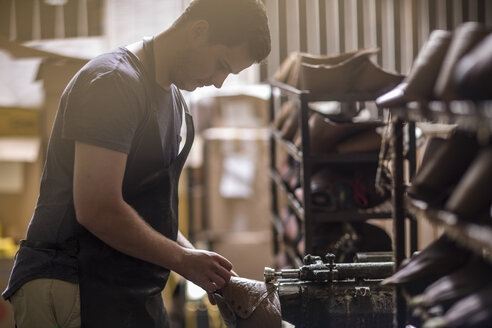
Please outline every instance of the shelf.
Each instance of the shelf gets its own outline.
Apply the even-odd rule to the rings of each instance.
[[[371,219],[391,219],[393,213],[387,212],[370,212],[370,209],[360,209],[356,208],[352,209],[345,209],[333,211],[327,210],[321,206],[312,205],[311,219],[313,223],[360,221]],[[276,184],[288,199],[289,206],[293,209],[296,214],[301,220],[305,220],[305,212],[301,202],[295,197],[285,184],[284,182],[276,171],[272,170],[271,175]]]
[[[452,123],[456,123],[466,129],[477,130],[486,126],[489,130],[492,129],[492,101],[473,102],[471,101],[452,101],[448,103],[440,101],[432,101],[428,103],[411,102],[405,105],[388,109],[391,113],[407,121],[426,121]]]
[[[373,163],[377,163],[379,158],[379,152],[355,152],[353,153],[345,153],[313,154],[306,156],[309,161],[313,164],[351,163],[361,163],[366,162]],[[272,127],[271,131],[272,135],[277,143],[280,144],[283,149],[298,162],[302,162],[303,158],[303,154],[293,143],[282,138],[280,131]]]
[[[273,127],[272,126],[271,131],[272,135],[276,142],[291,156],[298,162],[302,162],[302,152],[291,142],[282,138],[281,134],[279,130]]]
[[[276,170],[271,170],[271,176],[274,181],[279,188],[287,197],[288,201],[288,205],[293,209],[295,213],[301,221],[304,221],[304,209],[301,204],[289,190],[285,184]]]
[[[406,200],[408,210],[415,215],[421,215],[431,222],[443,227],[447,234],[461,244],[483,257],[492,264],[492,222],[489,224],[481,224],[465,222],[457,218],[457,216],[450,212],[430,207],[426,202],[417,200],[407,197]]]
[[[271,79],[269,82],[271,86],[281,89],[284,94],[297,97],[304,97],[306,101],[310,102],[313,101],[346,101],[344,102],[353,101],[368,101],[375,100],[380,94],[372,92],[371,93],[367,92],[347,93],[343,94],[337,93],[313,93],[308,90],[300,90],[290,85]]]

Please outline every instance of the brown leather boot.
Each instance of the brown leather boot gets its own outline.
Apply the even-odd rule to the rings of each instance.
[[[492,52],[492,32],[481,41],[481,42],[460,60],[456,67],[455,78],[456,78],[457,90],[462,99],[479,100],[492,99],[492,60],[490,60]]]
[[[460,328],[485,328],[492,327],[492,285],[488,285],[475,293],[469,295],[458,301],[446,312],[444,316],[430,319],[426,321],[422,327],[425,328],[443,328],[447,327]]]
[[[450,45],[445,57],[435,85],[434,91],[435,97],[447,101],[459,99],[456,88],[456,85],[454,77],[455,67],[458,61],[477,44],[487,35],[488,31],[484,25],[477,22],[466,22],[457,27],[454,31]]]
[[[479,219],[480,215],[489,213],[492,202],[492,194],[490,191],[492,184],[492,146],[488,146],[480,151],[455,188],[445,205],[445,209],[454,213],[461,219],[474,222]]]
[[[280,302],[275,285],[259,281],[238,277],[232,277],[227,285],[219,291],[214,293],[213,295],[225,324],[229,328],[280,328],[282,324],[281,315]]]
[[[443,277],[439,279],[427,287],[422,295],[417,296],[411,301],[412,305],[428,309],[434,308],[433,314],[444,314],[454,303],[460,299],[478,291],[489,284],[492,273],[492,267],[482,260],[475,259],[465,267],[457,271]],[[440,313],[437,311],[443,311]]]
[[[402,285],[408,293],[414,296],[420,294],[432,283],[438,279],[457,270],[467,264],[470,259],[471,251],[459,245],[453,240],[446,235],[442,235],[441,237],[433,242],[418,254],[404,261],[393,275],[383,280],[382,285]]]
[[[354,135],[340,142],[336,146],[336,151],[339,153],[366,152],[379,151],[381,144],[382,138],[380,134],[375,131],[375,128],[370,130],[361,132]]]
[[[347,58],[346,54],[340,55],[338,59],[344,59],[341,61],[335,61],[315,64],[304,61],[300,63],[300,72],[299,76],[300,82],[299,88],[303,90],[308,90],[312,92],[335,93],[346,93],[353,89],[354,82],[370,61],[369,57],[377,52],[377,49],[363,49],[353,53]]]
[[[376,102],[379,107],[389,107],[400,106],[411,101],[427,101],[433,99],[433,89],[443,61],[449,46],[451,39],[451,32],[442,30],[434,30],[430,35],[427,41],[419,52],[415,60],[408,76],[397,87],[377,98]]]
[[[448,197],[452,189],[457,183],[475,157],[479,149],[479,145],[474,135],[463,131],[456,130],[450,137],[440,144],[431,156],[422,165],[411,182],[411,185],[407,191],[411,197],[437,205],[442,206]]]
[[[353,57],[357,57],[363,53],[368,55],[376,53],[379,49],[364,49],[336,55],[321,55],[299,52],[293,52],[283,61],[278,69],[272,77],[277,81],[282,82],[290,85],[296,88],[300,89],[300,83],[299,79],[300,71],[300,67],[302,63],[313,65],[337,65]]]
[[[350,137],[365,131],[373,130],[377,127],[384,125],[384,123],[377,121],[366,121],[354,123],[355,122],[341,123],[335,123],[324,116],[316,112],[311,115],[309,119],[309,129],[311,153],[327,153],[334,152],[337,144]],[[301,139],[299,136],[294,142],[299,149],[301,148]]]

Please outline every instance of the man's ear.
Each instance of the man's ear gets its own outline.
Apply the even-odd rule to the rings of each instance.
[[[196,42],[203,42],[208,40],[209,27],[209,23],[205,20],[197,20],[191,24],[189,32],[190,32],[190,37],[191,41]]]

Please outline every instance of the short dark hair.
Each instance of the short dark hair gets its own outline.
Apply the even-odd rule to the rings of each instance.
[[[195,20],[204,19],[209,23],[210,29],[210,38],[209,40],[211,44],[222,44],[228,46],[236,46],[245,43],[248,45],[249,53],[252,59],[256,62],[260,62],[266,58],[270,52],[271,48],[270,34],[265,7],[261,0],[193,0],[182,15],[174,22],[173,27],[177,28]]]

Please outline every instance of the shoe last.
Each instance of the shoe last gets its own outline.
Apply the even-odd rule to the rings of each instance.
[[[476,22],[465,22],[456,28],[453,33],[450,45],[443,62],[434,89],[435,98],[447,101],[459,99],[453,74],[458,61],[487,35],[488,29],[483,24]]]
[[[433,88],[441,67],[442,62],[448,49],[451,39],[451,32],[443,30],[433,30],[426,42],[419,52],[413,64],[409,74],[400,85],[386,93],[376,99],[376,104],[380,107],[388,107],[401,106],[411,101],[427,101],[433,99]]]
[[[475,136],[464,131],[459,130],[455,130],[451,136],[443,142],[439,142],[438,147],[434,147],[432,156],[423,156],[429,158],[421,166],[412,180],[407,192],[413,198],[437,205],[442,206],[449,196],[452,189],[458,182],[478,153],[479,145]]]
[[[481,42],[468,53],[460,59],[456,67],[454,78],[456,81],[457,92],[462,99],[479,100],[492,100],[492,33],[489,33]]]
[[[445,209],[458,215],[458,218],[470,221],[474,221],[478,219],[481,214],[489,212],[492,204],[492,194],[490,191],[492,184],[492,146],[487,146],[480,151],[458,183],[445,205]]]

